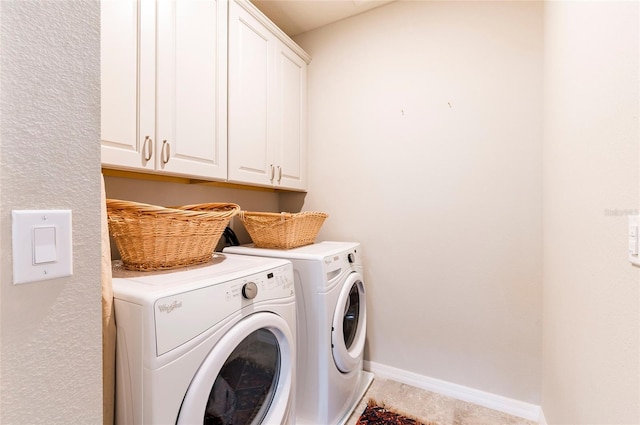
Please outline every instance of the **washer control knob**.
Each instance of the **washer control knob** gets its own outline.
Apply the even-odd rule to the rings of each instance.
[[[353,253],[349,253],[347,257],[349,262],[350,263],[354,263],[355,261],[355,254]]]
[[[242,294],[244,298],[248,299],[252,299],[256,297],[257,295],[258,289],[257,285],[253,282],[249,282],[242,286]]]

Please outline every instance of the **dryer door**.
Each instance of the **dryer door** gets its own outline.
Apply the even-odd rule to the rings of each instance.
[[[366,332],[366,311],[364,286],[362,277],[358,272],[353,272],[347,278],[343,284],[336,306],[333,319],[332,334],[332,350],[335,363],[338,369],[343,373],[347,373],[353,370],[358,366],[363,354]]]
[[[285,320],[273,313],[264,312],[254,314],[244,319],[230,329],[213,348],[196,373],[187,391],[178,416],[177,424],[232,424],[236,425],[249,424],[284,424],[290,409],[295,355],[292,333]]]

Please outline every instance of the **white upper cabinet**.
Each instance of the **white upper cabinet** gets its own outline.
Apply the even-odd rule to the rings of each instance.
[[[278,43],[276,70],[277,81],[276,88],[278,92],[276,96],[279,103],[277,110],[279,123],[276,127],[279,132],[276,137],[278,150],[274,150],[277,175],[275,177],[279,187],[306,190],[307,157],[306,96],[307,91],[306,84],[306,76],[307,64],[303,59],[281,43]]]
[[[103,165],[132,169],[154,169],[153,154],[155,135],[155,6],[154,0],[102,0],[101,6],[101,152]]]
[[[227,172],[227,135],[226,131],[227,101],[226,85],[227,81],[227,21],[226,0],[158,0],[157,63],[156,135],[158,150],[155,168],[175,174],[225,179]]]
[[[306,74],[310,57],[247,0],[101,0],[101,140],[102,165],[108,168],[147,172],[207,180],[226,180],[236,183],[304,191],[307,185]]]
[[[134,170],[147,170],[159,173],[205,179],[224,180],[227,174],[226,96],[227,68],[227,4],[225,0],[102,0],[101,5],[102,93],[102,164],[107,167]]]
[[[306,134],[306,70],[309,57],[255,8],[244,0],[230,0],[229,9],[228,162],[228,180],[232,182],[295,190],[306,190],[307,145]]]

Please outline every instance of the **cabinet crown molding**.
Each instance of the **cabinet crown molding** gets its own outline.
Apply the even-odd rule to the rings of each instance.
[[[307,65],[311,62],[311,56],[307,53],[276,25],[265,15],[248,0],[230,0],[234,1],[264,25],[281,41],[295,52],[299,56],[304,60]]]

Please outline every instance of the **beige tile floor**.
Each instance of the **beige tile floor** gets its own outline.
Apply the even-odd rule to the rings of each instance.
[[[371,385],[345,425],[354,425],[366,406],[367,401],[372,398],[390,408],[412,416],[417,419],[426,422],[431,421],[438,425],[535,425],[535,422],[513,416],[500,412],[414,387],[391,380],[375,378]]]

